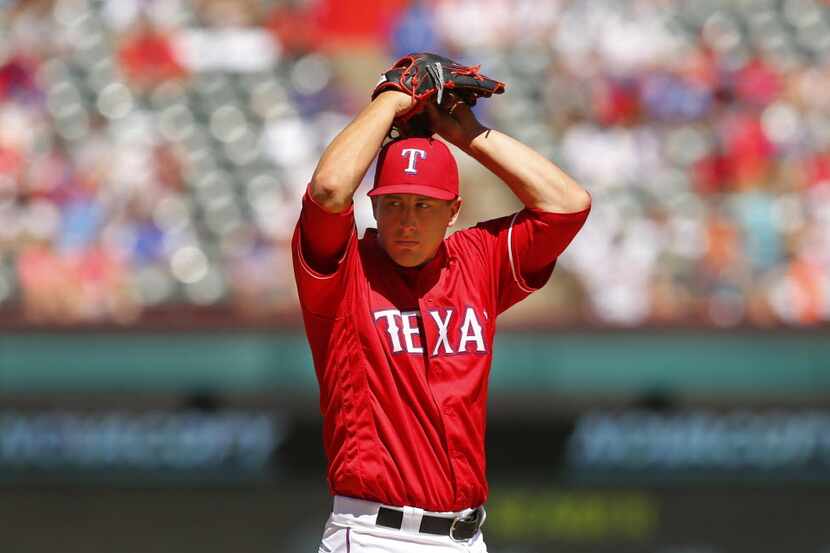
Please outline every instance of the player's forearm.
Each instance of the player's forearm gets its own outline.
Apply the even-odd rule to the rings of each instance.
[[[585,210],[590,206],[591,198],[586,190],[553,163],[531,148],[507,135],[495,130],[488,130],[477,135],[464,149],[469,154],[503,180],[527,207],[555,213],[571,213]]]
[[[310,192],[315,201],[326,210],[332,212],[343,212],[352,204],[352,196],[360,184],[388,132],[395,116],[408,104],[409,98],[394,92],[387,92],[380,95],[360,112],[333,140],[325,150],[314,172],[310,185]]]

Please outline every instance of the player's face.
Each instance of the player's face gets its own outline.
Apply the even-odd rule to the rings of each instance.
[[[443,200],[411,194],[389,194],[379,196],[373,199],[374,214],[378,225],[378,233],[380,244],[394,262],[406,267],[415,267],[432,259],[444,238],[448,227],[455,222],[461,205],[461,199]]]

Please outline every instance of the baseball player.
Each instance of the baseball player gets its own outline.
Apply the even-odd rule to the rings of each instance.
[[[552,163],[521,142],[481,125],[468,105],[505,86],[441,57],[410,57],[387,73],[369,103],[324,151],[305,194],[292,243],[294,268],[304,321],[319,383],[329,487],[334,499],[319,549],[320,553],[486,551],[481,529],[488,491],[484,451],[487,387],[497,315],[545,284],[558,257],[585,222],[592,201],[588,193]],[[449,149],[433,133],[463,150],[502,179],[526,206],[521,211],[444,236],[461,209],[457,165]],[[377,226],[357,237],[352,205],[354,193],[377,155],[376,175],[370,195]],[[399,131],[423,131],[382,145],[393,126]],[[466,89],[463,82],[447,85],[455,77],[471,77],[474,83]]]

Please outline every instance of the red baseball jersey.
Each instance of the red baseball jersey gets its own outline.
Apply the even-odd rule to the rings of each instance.
[[[320,389],[320,406],[324,421],[324,445],[328,461],[328,479],[331,493],[400,506],[414,506],[433,511],[456,511],[484,504],[488,495],[484,446],[488,380],[497,315],[547,282],[557,258],[583,224],[589,211],[559,215],[528,209],[454,233],[444,240],[436,256],[421,268],[408,269],[395,264],[378,244],[376,229],[370,229],[358,240],[352,211],[329,215],[306,194],[292,244],[294,267],[300,302]]]

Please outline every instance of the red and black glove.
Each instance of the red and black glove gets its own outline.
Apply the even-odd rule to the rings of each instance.
[[[505,84],[480,74],[479,70],[480,66],[464,66],[444,57],[429,53],[413,53],[399,59],[382,75],[372,94],[372,100],[386,90],[396,90],[409,94],[413,99],[413,107],[395,119],[392,128],[401,136],[431,136],[432,132],[424,108],[427,102],[433,102],[440,105],[446,89],[472,107],[479,97],[487,97],[505,92]]]

